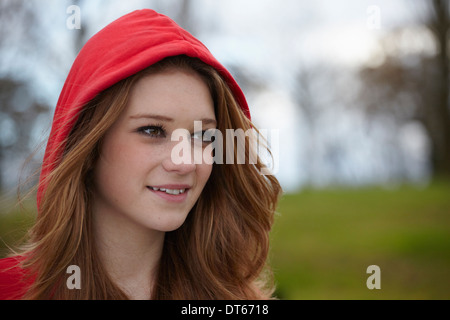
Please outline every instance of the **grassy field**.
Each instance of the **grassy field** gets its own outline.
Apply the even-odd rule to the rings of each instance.
[[[270,259],[277,283],[277,296],[281,299],[450,299],[450,185],[436,183],[425,189],[410,187],[389,190],[376,188],[347,190],[306,191],[296,194],[286,194],[281,199],[275,224],[272,234],[272,246]],[[13,213],[14,209],[10,214],[0,214],[0,258],[6,253],[5,244],[11,244],[24,233],[33,220],[33,215]],[[381,289],[368,290],[366,280],[370,275],[366,271],[369,265],[378,265],[381,271]]]
[[[373,189],[349,190],[309,191],[283,196],[279,206],[277,219],[272,234],[271,262],[278,285],[277,294],[280,299],[450,299],[450,186],[445,184],[434,184],[426,189],[406,187],[393,190]],[[366,280],[372,274],[367,274],[367,268],[370,264],[380,266],[380,276],[381,289],[368,290]]]
[[[14,248],[20,241],[34,222],[35,218],[35,210],[31,209],[32,205],[27,206],[25,209],[21,209],[18,205],[15,205],[11,198],[2,197],[0,201],[0,259],[10,252],[9,247]]]

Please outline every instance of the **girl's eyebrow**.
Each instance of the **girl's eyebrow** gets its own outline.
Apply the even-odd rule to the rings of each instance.
[[[207,125],[211,124],[215,126],[217,126],[217,121],[214,119],[208,118],[205,118],[198,120],[202,122],[202,124]]]
[[[132,115],[128,118],[133,119],[152,119],[167,122],[174,122],[174,119],[166,116],[154,114],[135,114],[137,115]],[[201,121],[203,125],[207,125],[211,124],[215,126],[217,125],[217,121],[215,119],[209,118],[203,118],[195,121]]]
[[[147,119],[151,119],[168,122],[172,122],[175,120],[171,118],[166,116],[154,114],[137,114],[135,115],[130,116],[130,119],[143,119],[141,118]]]

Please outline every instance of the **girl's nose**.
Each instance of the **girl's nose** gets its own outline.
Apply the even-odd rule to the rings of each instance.
[[[195,153],[199,152],[197,148],[193,148],[190,135],[189,133],[180,136],[180,141],[171,141],[170,147],[166,155],[163,160],[162,164],[164,169],[169,172],[175,172],[181,174],[187,174],[196,170],[196,162],[194,161]]]

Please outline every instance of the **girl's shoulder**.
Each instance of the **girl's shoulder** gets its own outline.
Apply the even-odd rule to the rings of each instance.
[[[31,284],[30,278],[26,277],[26,273],[24,269],[20,266],[20,263],[23,258],[20,256],[15,256],[17,257],[12,257],[0,259],[0,300],[15,300],[20,299],[24,295],[28,288]]]

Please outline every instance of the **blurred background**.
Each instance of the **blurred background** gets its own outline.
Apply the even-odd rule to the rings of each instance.
[[[29,186],[38,177],[31,174],[39,168],[58,95],[78,51],[90,37],[110,22],[135,9],[151,8],[169,16],[203,42],[218,59],[231,71],[246,94],[255,126],[267,130],[267,137],[274,150],[274,171],[284,189],[272,235],[271,263],[277,285],[277,296],[281,299],[450,299],[450,182],[449,33],[450,23],[449,0],[341,0],[337,1],[267,0],[108,0],[0,0],[0,258],[23,235],[34,219],[33,203],[25,213],[15,206],[17,184],[24,180]],[[366,283],[369,265],[379,265],[381,272],[381,289],[368,289]]]

